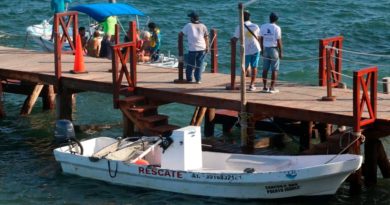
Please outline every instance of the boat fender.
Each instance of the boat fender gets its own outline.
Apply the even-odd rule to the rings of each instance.
[[[167,136],[168,137],[161,137],[162,142],[161,142],[160,146],[163,150],[162,152],[164,153],[166,149],[168,149],[169,146],[173,143],[173,139],[171,137]]]
[[[244,171],[246,173],[252,173],[256,170],[253,168],[245,168]]]
[[[148,161],[143,159],[140,159],[136,161],[135,164],[140,165],[146,165],[146,166],[150,165]]]

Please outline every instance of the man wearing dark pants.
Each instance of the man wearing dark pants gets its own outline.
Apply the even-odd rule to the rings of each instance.
[[[186,24],[182,30],[182,34],[187,35],[188,47],[188,56],[186,70],[186,79],[188,82],[192,82],[192,74],[194,69],[194,76],[197,84],[201,84],[201,76],[204,60],[209,47],[207,27],[199,21],[199,15],[193,11],[187,15],[190,17],[190,23]]]
[[[263,92],[267,92],[275,93],[279,91],[275,87],[275,81],[277,80],[277,76],[279,68],[280,60],[283,54],[282,51],[281,29],[276,23],[279,17],[275,13],[271,12],[270,17],[270,23],[264,24],[260,27],[261,33],[261,38],[260,42],[263,53],[263,71],[262,75],[263,81]],[[272,75],[271,84],[269,90],[267,87],[267,76],[270,69],[272,70]]]

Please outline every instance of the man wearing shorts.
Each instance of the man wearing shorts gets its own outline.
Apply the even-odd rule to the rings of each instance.
[[[281,29],[276,23],[279,17],[273,12],[271,12],[270,17],[270,23],[264,24],[261,27],[261,34],[260,41],[261,47],[263,51],[263,71],[262,75],[263,81],[263,91],[268,92],[274,93],[279,91],[275,87],[275,82],[277,78],[278,71],[279,69],[280,59],[282,59],[282,46],[281,33]],[[269,90],[267,87],[267,76],[270,69],[272,70],[272,75],[271,84]]]
[[[257,74],[257,69],[260,56],[260,52],[261,50],[259,42],[260,34],[260,28],[255,24],[250,21],[250,15],[249,11],[244,11],[244,25],[245,47],[245,74],[249,74],[249,70],[250,72],[249,65],[250,67],[252,72],[251,73],[251,79],[249,89],[249,91],[254,91],[256,90],[255,81]],[[235,31],[235,35],[234,36],[236,39],[240,37],[240,33],[239,26],[238,26]]]

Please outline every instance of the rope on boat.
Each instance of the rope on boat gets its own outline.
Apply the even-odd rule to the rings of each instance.
[[[349,132],[348,133],[350,138],[351,133],[356,136],[357,136],[356,139],[355,139],[344,148],[336,155],[324,163],[326,164],[330,163],[332,161],[343,153],[359,140],[361,139],[362,143],[365,141],[365,136],[360,132],[356,133],[352,133],[351,131]],[[345,133],[340,137],[340,141],[341,139],[341,137],[345,135]]]
[[[113,174],[111,172],[111,165],[110,160],[107,160],[108,166],[108,171],[111,178],[115,178],[117,174],[118,168],[118,163],[116,160],[116,165],[115,170]]]

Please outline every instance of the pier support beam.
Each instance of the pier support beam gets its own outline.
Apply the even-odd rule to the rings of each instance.
[[[362,170],[360,167],[360,169],[356,171],[349,176],[350,186],[350,193],[354,195],[356,194],[360,194],[362,190]],[[354,145],[352,145],[349,152],[352,154],[356,154],[359,155],[361,154],[360,145],[361,143],[359,139]],[[362,132],[354,132],[353,134],[354,138],[352,139],[356,139],[356,137],[360,137],[361,133]]]
[[[190,124],[196,126],[200,126],[202,122],[206,112],[207,108],[208,107],[196,107]]]
[[[4,101],[3,96],[3,88],[1,80],[0,82],[0,119],[6,116],[5,113],[3,105],[3,99]]]
[[[215,120],[215,108],[208,108],[206,112],[206,115],[204,125],[204,133],[205,137],[209,137],[214,136]]]
[[[42,96],[43,110],[54,110],[55,108],[55,97],[54,86],[52,85],[45,85],[42,91],[43,95]]]
[[[326,142],[328,137],[332,134],[332,124],[320,123],[316,125],[318,131],[318,135],[319,133],[321,143],[324,142]]]
[[[40,84],[36,84],[32,92],[26,99],[21,110],[20,115],[26,115],[30,114],[32,110],[34,105],[35,105],[36,101],[40,94],[42,90],[44,85]]]
[[[123,124],[123,137],[131,136],[135,136],[135,129],[136,127],[134,123],[124,114],[122,114]]]
[[[382,143],[379,139],[375,139],[368,137],[369,138],[365,143],[365,153],[364,172],[364,176],[365,184],[368,188],[377,184],[377,167],[379,166],[380,169],[382,174],[383,178],[390,178],[390,164],[385,151],[384,147]]]
[[[364,145],[365,150],[364,157],[364,164],[363,168],[364,180],[366,186],[369,187],[376,185],[377,181],[377,173],[378,155],[377,148],[380,141],[376,139],[367,139]]]
[[[304,151],[305,150],[310,149],[310,144],[312,136],[313,128],[313,121],[302,121],[301,123],[301,127],[300,144],[300,151]]]
[[[65,119],[72,120],[72,114],[73,98],[71,90],[64,88],[63,88],[61,93],[58,93],[56,96],[56,107],[57,119]]]

